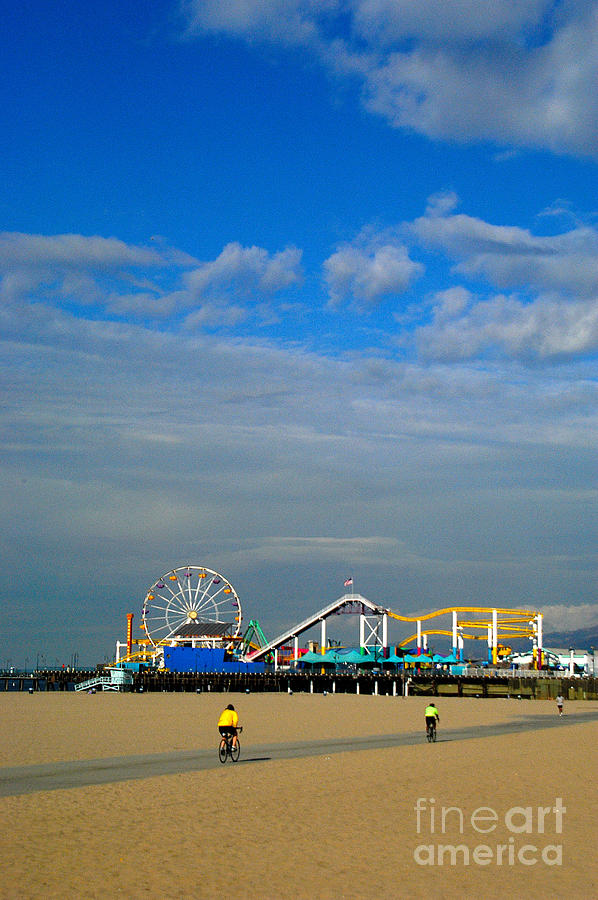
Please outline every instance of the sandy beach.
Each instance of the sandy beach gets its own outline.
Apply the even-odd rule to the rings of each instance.
[[[216,716],[227,702],[234,702],[244,726],[242,759],[250,760],[252,746],[338,737],[422,732],[422,744],[378,750],[334,753],[309,758],[226,765],[217,769],[0,799],[2,814],[0,898],[106,897],[210,898],[223,896],[246,898],[311,897],[315,898],[476,897],[525,897],[531,893],[598,896],[598,866],[591,851],[596,839],[593,794],[593,752],[598,736],[598,721],[568,723],[566,714],[560,727],[495,737],[483,736],[492,723],[557,716],[554,702],[447,698],[440,702],[440,742],[429,746],[423,739],[423,698],[285,694],[103,694],[0,694],[3,731],[0,766],[7,767],[153,753],[217,748]],[[442,740],[443,731],[478,725],[480,737],[469,741]],[[566,703],[565,713],[592,713],[597,703]]]

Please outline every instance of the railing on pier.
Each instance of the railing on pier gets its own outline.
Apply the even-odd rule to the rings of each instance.
[[[483,667],[469,667],[461,674],[466,678],[472,678],[497,677],[510,679],[533,678],[548,678],[550,679],[571,677],[565,672],[556,672],[548,670],[518,669],[514,669]]]

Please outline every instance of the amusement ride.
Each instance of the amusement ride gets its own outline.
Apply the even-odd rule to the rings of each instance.
[[[172,569],[153,582],[143,600],[141,629],[143,636],[134,641],[132,627],[133,613],[127,615],[127,643],[116,642],[116,664],[148,664],[159,668],[174,664],[197,667],[198,658],[211,652],[210,665],[217,659],[227,666],[233,661],[248,668],[266,662],[277,668],[282,665],[295,667],[311,658],[299,644],[300,636],[314,627],[320,628],[319,661],[329,648],[327,624],[329,617],[344,613],[358,618],[359,630],[354,652],[364,656],[372,653],[382,661],[406,661],[423,665],[440,662],[453,665],[465,662],[464,645],[465,640],[482,641],[487,644],[487,665],[495,665],[512,651],[509,642],[525,640],[531,643],[534,669],[543,666],[543,615],[537,610],[474,606],[454,606],[412,616],[403,615],[358,593],[347,593],[286,630],[272,640],[267,640],[257,620],[252,619],[244,632],[241,600],[231,582],[219,572],[202,565],[186,565]],[[410,635],[391,647],[388,632],[389,619],[410,624],[416,628]],[[451,652],[445,657],[429,654],[428,638],[435,635],[451,638]],[[402,649],[415,643],[415,648],[407,656]],[[345,583],[353,587],[352,579]]]

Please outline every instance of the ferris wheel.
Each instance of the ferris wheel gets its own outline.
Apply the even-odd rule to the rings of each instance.
[[[204,566],[182,566],[174,569],[155,581],[147,593],[143,604],[142,625],[150,642],[156,647],[175,637],[186,626],[193,626],[221,624],[227,626],[226,637],[237,637],[241,631],[242,615],[241,601],[231,583],[219,573]]]

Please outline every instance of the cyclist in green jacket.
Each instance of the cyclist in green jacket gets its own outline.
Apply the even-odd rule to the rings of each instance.
[[[434,702],[432,702],[425,708],[426,733],[431,725],[435,727],[439,720],[439,713],[437,708]]]

